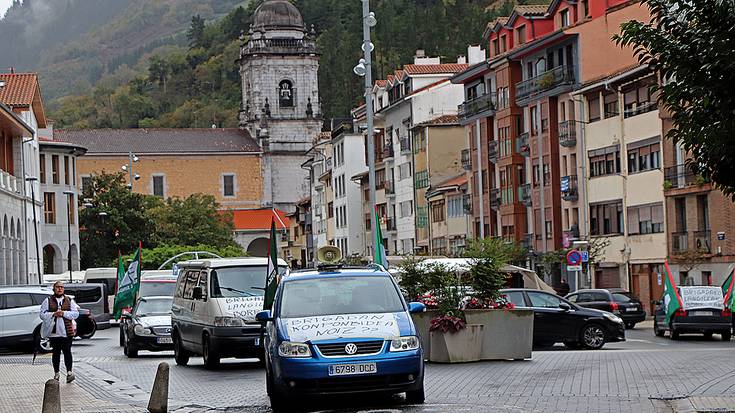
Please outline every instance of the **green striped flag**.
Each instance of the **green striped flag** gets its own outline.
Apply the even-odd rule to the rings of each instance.
[[[263,310],[271,310],[274,300],[278,283],[278,251],[275,218],[272,218],[270,234],[270,239],[268,253],[268,261],[265,287],[264,304]]]
[[[122,257],[119,258],[118,269],[118,289],[115,298],[113,312],[114,318],[119,318],[123,308],[128,308],[133,307],[140,287],[141,261],[142,245],[139,245],[135,255],[126,272],[124,269]]]
[[[671,317],[675,312],[683,307],[682,301],[677,290],[676,285],[674,281],[667,261],[665,261],[666,275],[664,294],[664,306],[666,314],[666,317],[665,321],[667,325],[669,324]]]
[[[386,254],[384,246],[382,240],[382,234],[380,224],[380,218],[378,214],[378,210],[376,206],[375,211],[375,220],[376,224],[375,237],[375,241],[374,262],[380,265],[386,269],[388,268],[388,263]]]
[[[722,285],[722,289],[724,298],[724,307],[731,310],[735,310],[735,294],[733,294],[734,290],[733,285],[733,274],[735,270],[732,270]]]

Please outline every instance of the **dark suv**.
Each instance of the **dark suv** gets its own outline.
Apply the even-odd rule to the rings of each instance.
[[[591,308],[610,312],[619,316],[624,321],[626,328],[633,329],[636,324],[645,320],[646,314],[641,301],[633,294],[623,289],[615,288],[609,289],[583,289],[567,295],[566,299],[582,307]]]

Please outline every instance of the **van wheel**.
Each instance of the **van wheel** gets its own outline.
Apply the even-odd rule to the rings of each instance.
[[[203,335],[203,353],[204,365],[206,369],[213,370],[218,368],[220,363],[220,359],[219,354],[212,350],[210,341],[208,335]]]
[[[184,349],[178,334],[177,332],[174,332],[173,338],[174,348],[174,355],[175,361],[177,365],[185,366],[189,363],[190,353],[185,349]]]

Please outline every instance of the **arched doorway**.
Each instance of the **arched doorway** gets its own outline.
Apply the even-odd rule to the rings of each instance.
[[[249,256],[254,257],[268,257],[268,252],[269,238],[257,238],[250,243],[247,248],[247,252]]]
[[[43,270],[44,274],[55,274],[60,270],[60,266],[57,262],[59,258],[56,249],[53,245],[49,244],[43,247]]]

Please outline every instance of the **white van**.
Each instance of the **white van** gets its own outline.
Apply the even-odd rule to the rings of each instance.
[[[263,309],[264,291],[268,258],[246,258],[212,259],[188,261],[178,263],[180,270],[176,285],[172,307],[172,334],[176,364],[186,365],[191,355],[202,355],[206,369],[217,368],[222,357],[250,358],[255,357],[262,358],[262,348],[260,344],[261,326],[255,319],[255,314]],[[278,259],[279,275],[286,276],[289,270],[286,261]]]

